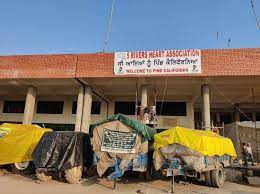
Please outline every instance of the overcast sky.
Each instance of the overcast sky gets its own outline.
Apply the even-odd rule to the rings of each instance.
[[[115,0],[115,8],[108,48],[107,52],[118,51],[147,50],[178,49],[195,48],[205,49],[208,48],[228,48],[228,39],[230,38],[230,48],[253,47],[260,47],[260,30],[258,30],[253,12],[251,7],[250,0],[133,0]],[[101,52],[104,46],[105,34],[107,26],[112,0],[0,0],[0,55],[27,54],[35,54],[78,53],[86,53]],[[260,20],[260,0],[254,0],[257,14]]]

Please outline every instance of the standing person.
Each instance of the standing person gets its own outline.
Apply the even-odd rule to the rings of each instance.
[[[242,143],[242,155],[244,162],[244,166],[248,167],[248,158],[249,154],[247,150],[247,146],[246,143]]]
[[[252,162],[252,166],[255,166],[253,157],[252,148],[250,144],[251,143],[247,143],[246,147],[248,154],[248,160]]]

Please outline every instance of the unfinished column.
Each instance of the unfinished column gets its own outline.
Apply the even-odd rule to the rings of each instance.
[[[24,111],[23,120],[23,124],[32,124],[34,112],[35,103],[37,90],[35,87],[31,86],[28,89],[26,99]]]
[[[234,114],[235,122],[240,122],[240,113],[238,109],[236,107],[240,108],[239,107],[239,105],[237,102],[234,107]]]
[[[113,99],[108,105],[107,109],[108,107],[108,115],[106,116],[110,116],[114,115],[115,106],[115,102]]]
[[[82,117],[83,109],[84,93],[84,86],[80,86],[79,88],[77,102],[76,118],[75,125],[75,131],[81,131],[81,125]]]
[[[187,126],[190,128],[194,128],[194,122],[195,124],[194,117],[194,102],[190,100],[188,100],[187,103],[187,109],[186,107],[187,111],[187,115],[188,121]]]
[[[142,107],[146,107],[148,104],[148,85],[143,85],[141,88],[141,105]]]
[[[139,119],[141,123],[146,123],[148,119],[147,114],[145,114],[145,108],[147,107],[148,103],[148,86],[146,85],[142,85],[141,88],[141,104],[140,113],[140,117]]]
[[[89,133],[89,129],[91,116],[92,97],[92,91],[90,87],[91,86],[85,86],[84,98],[83,107],[82,121],[81,126],[81,131],[87,133]]]
[[[206,85],[202,85],[201,89],[202,101],[202,118],[203,126],[205,130],[209,130],[211,129],[211,125],[210,110],[210,104],[209,91],[210,93],[209,85],[205,84]]]

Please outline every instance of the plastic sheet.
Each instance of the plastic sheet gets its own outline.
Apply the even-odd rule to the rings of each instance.
[[[80,132],[46,132],[43,136],[33,152],[33,160],[37,169],[42,168],[47,170],[52,169],[60,171],[64,171],[71,168],[83,165],[86,167],[90,166],[92,163],[93,153],[91,150],[90,139],[88,135],[84,133]]]
[[[135,120],[130,119],[124,115],[120,113],[109,117],[106,119],[96,123],[92,125],[90,130],[93,135],[93,130],[98,126],[111,121],[115,121],[117,120],[126,125],[130,127],[135,129],[135,130],[143,135],[144,139],[149,140],[153,139],[153,137],[156,132],[153,128],[151,128],[146,125],[142,124],[139,122]]]
[[[171,144],[179,144],[188,148],[194,151],[196,151],[204,155],[205,156],[219,156],[228,155],[232,157],[237,157],[236,150],[235,152],[234,146],[231,140],[228,138],[223,137],[211,131],[207,131],[190,129],[181,127],[175,127],[154,135],[154,146],[155,150],[158,150],[159,148],[167,146]]]
[[[194,156],[198,157],[202,156],[202,154],[196,151],[190,149],[184,146],[177,144],[170,144],[172,145],[168,145],[164,147],[161,147],[160,150],[165,156],[167,159],[177,156]]]
[[[91,140],[95,154],[94,158],[94,162],[97,166],[97,171],[100,177],[106,172],[108,168],[111,168],[114,172],[107,177],[113,180],[119,177],[123,176],[124,172],[128,170],[138,171],[145,172],[147,167],[148,143],[147,139],[142,135],[144,134],[142,130],[138,130],[134,127],[143,126],[143,125],[137,122],[124,117],[124,119],[128,123],[124,122],[118,118],[123,118],[122,116],[116,118],[119,120],[108,120],[102,121],[97,124],[93,130],[93,137]],[[107,151],[102,150],[104,143],[104,139],[109,139],[104,135],[109,131],[114,131],[115,133],[110,133],[116,135],[117,132],[118,137],[122,138],[122,145],[126,142],[131,142],[120,136],[124,133],[128,134],[125,136],[130,138],[130,133],[135,134],[135,140],[131,139],[131,141],[133,144],[133,148],[127,153],[125,149],[115,149],[121,142],[115,141],[111,137],[110,140],[114,142],[107,141],[106,143],[111,143],[111,147],[115,147],[112,149],[106,149]],[[134,126],[129,123],[137,123]]]
[[[51,129],[41,128],[39,126],[35,125],[13,124],[7,123],[3,123],[5,124],[0,125],[0,165],[8,164],[18,162],[32,161],[32,153],[39,140],[40,140],[43,134],[48,131],[51,131]]]
[[[177,144],[172,144],[164,147],[158,149],[160,150],[158,150],[154,151],[154,156],[153,154],[154,161],[154,165],[156,170],[159,170],[164,164],[169,165],[174,158],[178,158],[185,163],[186,166],[197,171],[201,171],[205,166],[204,160],[204,156],[200,153],[192,150],[184,146]]]

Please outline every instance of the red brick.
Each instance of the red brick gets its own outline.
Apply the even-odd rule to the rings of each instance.
[[[113,72],[114,53],[96,53],[94,54],[81,54],[45,55],[31,55],[9,56],[0,56],[0,78],[64,78],[87,77],[116,77]],[[179,76],[255,76],[260,75],[260,48],[248,49],[222,49],[202,50],[202,73],[195,75],[177,75]],[[133,76],[123,76],[126,77],[135,77]],[[168,75],[171,76],[177,76],[175,75]]]
[[[0,78],[74,78],[76,70],[76,55],[23,55],[21,56],[0,56]]]

